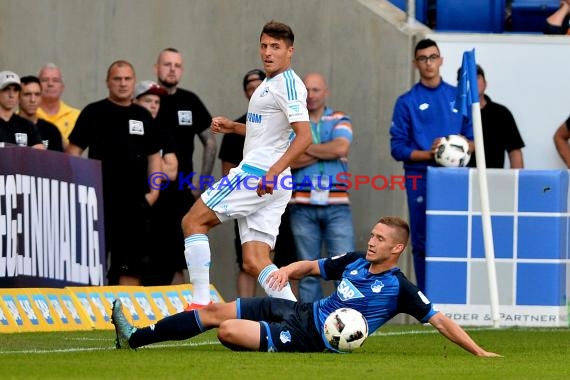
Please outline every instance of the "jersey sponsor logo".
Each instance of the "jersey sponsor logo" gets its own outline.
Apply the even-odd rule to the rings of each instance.
[[[144,135],[144,126],[143,122],[136,120],[131,120],[133,119],[129,120],[129,134],[134,135]]]
[[[352,299],[360,298],[364,298],[364,296],[348,279],[343,279],[337,288],[337,293],[340,298],[344,301]]]
[[[182,125],[189,126],[193,124],[193,118],[192,111],[188,110],[179,110],[178,113],[178,117],[179,125]]]
[[[247,121],[251,123],[253,123],[260,124],[262,121],[262,115],[248,112],[247,115]]]
[[[358,270],[352,270],[350,273],[350,275],[356,275],[358,272]]]
[[[379,293],[383,290],[382,289],[384,286],[383,282],[379,280],[377,280],[371,285],[371,289],[373,293]]]
[[[28,135],[25,133],[15,133],[14,135],[15,139],[15,143],[20,146],[27,146],[28,144]]]
[[[419,110],[424,111],[428,109],[429,108],[429,104],[427,103],[423,103],[419,106]]]
[[[290,343],[292,340],[291,334],[289,331],[285,330],[286,331],[281,331],[280,335],[280,339],[282,343]]]

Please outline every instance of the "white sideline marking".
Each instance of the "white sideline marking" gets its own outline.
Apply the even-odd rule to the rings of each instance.
[[[417,330],[413,330],[394,332],[383,332],[378,330],[369,336],[393,336],[416,335],[429,334],[440,333],[435,328],[433,329]],[[479,328],[475,327],[470,328],[465,328],[463,329],[468,332],[471,331],[496,330],[492,327],[481,327]]]
[[[116,348],[112,346],[107,347],[91,347],[87,348],[83,347],[77,347],[62,349],[54,349],[32,350],[6,351],[0,351],[0,355],[17,354],[40,354],[63,353],[75,352],[92,351],[99,351],[116,350]],[[204,342],[196,343],[191,342],[181,343],[173,343],[155,344],[144,347],[138,348],[137,350],[160,348],[171,347],[193,347],[209,345],[217,345],[222,344],[218,341],[208,341]],[[109,341],[108,339],[105,340]]]

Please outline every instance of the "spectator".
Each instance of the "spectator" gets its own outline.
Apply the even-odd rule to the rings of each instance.
[[[325,79],[320,73],[310,73],[303,78],[307,91],[307,107],[311,123],[312,144],[292,165],[293,182],[294,190],[290,204],[290,212],[291,226],[299,260],[315,260],[321,257],[321,249],[324,243],[328,257],[334,256],[354,250],[354,231],[348,193],[345,189],[339,188],[339,174],[348,171],[347,159],[352,138],[351,118],[343,112],[334,110],[326,105],[329,93]],[[323,297],[320,279],[315,277],[305,277],[299,283],[299,294],[301,302],[313,302]]]
[[[443,81],[440,74],[440,70],[443,60],[436,42],[430,39],[425,39],[418,42],[415,48],[414,64],[420,75],[420,80],[407,92],[399,97],[395,104],[390,130],[391,140],[391,153],[394,159],[403,162],[406,178],[406,191],[410,218],[412,242],[412,249],[417,286],[423,291],[425,287],[425,263],[427,166],[436,166],[434,159],[434,151],[441,138],[451,134],[460,134],[469,139],[470,151],[474,151],[472,126],[454,107],[457,92],[456,88]]]
[[[218,158],[221,160],[222,168],[222,176],[227,176],[232,168],[237,167],[243,158],[243,149],[246,136],[235,133],[228,133],[223,136]],[[242,254],[241,241],[239,237],[239,230],[237,220],[234,220],[234,228],[235,232],[234,243],[239,270],[237,280],[237,294],[241,297],[251,297],[255,295],[256,287],[256,279],[243,270],[243,258]],[[243,89],[245,95],[249,102],[255,90],[262,82],[266,77],[264,72],[258,69],[254,69],[247,72],[243,79]],[[239,123],[246,124],[247,113],[234,121]]]
[[[156,206],[155,215],[162,222],[157,225],[156,233],[161,237],[164,269],[163,278],[156,280],[164,284],[170,283],[177,284],[184,282],[183,271],[186,267],[184,256],[184,237],[180,225],[183,216],[194,203],[202,190],[197,176],[193,176],[194,171],[193,158],[195,137],[198,137],[204,148],[200,178],[211,176],[214,164],[216,152],[216,141],[209,128],[211,121],[211,116],[203,103],[197,95],[185,89],[178,87],[184,70],[184,65],[181,53],[177,49],[167,48],[160,52],[154,68],[158,83],[167,90],[168,94],[161,98],[161,104],[157,119],[158,124],[170,138],[173,143],[171,151],[176,155],[178,166],[178,177],[162,190]]]
[[[570,169],[570,147],[568,141],[570,138],[570,116],[566,121],[559,126],[554,135],[554,143],[558,153],[564,162],[566,166]]]
[[[487,83],[484,71],[479,64],[477,66],[478,92],[481,111],[486,167],[489,168],[504,168],[505,152],[507,153],[509,158],[510,168],[517,169],[524,168],[523,154],[521,149],[525,146],[513,116],[511,112],[503,105],[493,102],[489,96],[485,94]],[[468,165],[470,167],[476,167],[476,158],[473,154]],[[460,68],[457,75],[459,81]]]
[[[21,146],[29,146],[39,149],[45,149],[39,133],[33,123],[15,114],[15,110],[18,104],[21,87],[20,77],[15,73],[10,71],[2,71],[0,74],[0,142],[4,142]]]
[[[544,33],[547,34],[560,35],[564,35],[568,34],[569,27],[570,21],[570,0],[561,0],[559,9],[549,16],[545,21]]]
[[[155,205],[151,212],[150,231],[151,229],[150,243],[152,247],[149,257],[149,270],[144,275],[142,279],[142,284],[146,286],[167,285],[173,283],[177,284],[183,282],[183,278],[181,274],[177,277],[173,276],[173,271],[171,267],[172,259],[165,258],[165,254],[175,254],[171,251],[164,252],[165,239],[161,234],[156,232],[162,230],[161,225],[164,221],[161,219],[161,215],[157,214],[157,209]],[[135,87],[133,98],[133,103],[147,109],[155,120],[160,109],[161,98],[167,94],[166,90],[155,82],[146,80],[138,83]],[[161,154],[161,172],[167,176],[169,181],[176,179],[177,175],[178,162],[173,151],[173,143],[170,135],[166,129],[157,125],[158,132],[160,136]],[[160,198],[159,187],[151,186],[150,193],[157,193]],[[152,177],[160,178],[160,173],[155,173]]]
[[[149,251],[149,209],[156,200],[155,193],[149,192],[148,175],[160,171],[161,167],[158,138],[151,114],[140,106],[132,104],[132,100],[135,83],[135,72],[133,67],[128,61],[121,60],[111,63],[107,73],[108,98],[87,105],[82,111],[70,136],[66,151],[70,154],[78,156],[89,147],[89,158],[101,160],[103,185],[106,249],[110,254],[111,264],[107,275],[110,285],[140,285],[142,276],[148,263]]]
[[[167,94],[166,90],[153,81],[146,80],[138,83],[135,87],[133,98],[133,103],[138,105],[148,110],[153,118],[156,119],[161,103],[161,97]],[[175,155],[172,151],[172,143],[169,136],[161,138],[162,144],[161,154],[162,160],[161,171],[168,175],[169,180],[176,180],[178,163]],[[162,136],[163,134],[164,128],[158,128]]]
[[[79,115],[80,110],[72,107],[63,102],[61,98],[65,87],[62,74],[59,68],[54,63],[48,63],[40,69],[38,76],[42,85],[42,99],[37,113],[39,118],[43,119],[57,126],[61,133],[64,139],[64,144],[67,145],[69,136]]]
[[[59,129],[53,124],[37,117],[37,110],[41,101],[41,94],[42,92],[40,80],[35,76],[25,76],[21,78],[21,87],[19,105],[19,115],[24,118],[34,123],[41,137],[44,147],[49,150],[63,152],[63,140]]]

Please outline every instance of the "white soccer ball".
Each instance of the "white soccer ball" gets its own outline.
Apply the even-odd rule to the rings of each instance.
[[[464,137],[457,135],[451,135],[442,138],[437,148],[435,155],[435,160],[439,165],[447,167],[463,167],[467,165],[471,156],[469,152],[469,145],[467,141]]]
[[[324,322],[324,333],[326,338],[333,348],[343,352],[350,352],[362,346],[365,340],[368,336],[368,325],[366,320],[362,314],[356,310],[349,308],[341,308],[331,313]]]

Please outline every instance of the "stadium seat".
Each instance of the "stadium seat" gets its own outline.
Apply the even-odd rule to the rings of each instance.
[[[531,32],[542,33],[546,18],[556,11],[559,8],[560,0],[513,0],[512,7],[512,32]]]
[[[441,31],[480,32],[502,33],[504,31],[505,11],[505,0],[490,0],[486,1],[482,0],[438,0],[436,7],[436,30]]]
[[[415,7],[416,19],[426,25],[427,21],[428,5],[428,0],[415,0]],[[408,0],[388,0],[393,4],[405,12],[407,10],[407,6]]]

